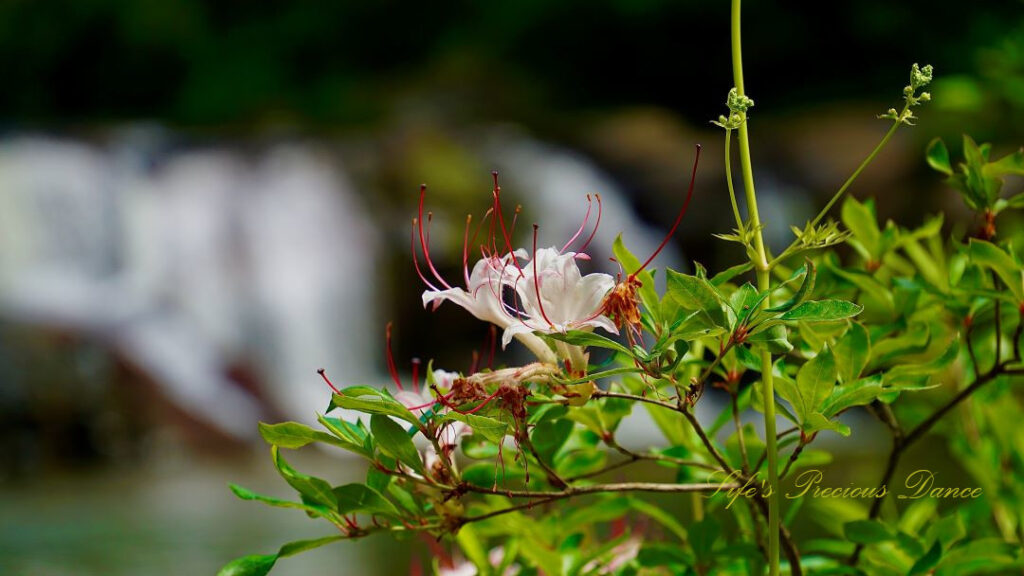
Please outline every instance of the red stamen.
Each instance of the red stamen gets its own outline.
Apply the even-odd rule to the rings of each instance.
[[[420,388],[419,385],[419,370],[421,362],[419,358],[414,358],[411,360],[412,368],[412,378],[413,388],[414,392],[419,393]]]
[[[602,213],[602,202],[600,194],[595,193],[595,198],[597,202],[598,206],[598,212],[597,217],[594,228],[585,243],[581,246],[579,251],[581,252],[585,251],[590,244],[594,238],[597,232],[598,228],[600,224]]]
[[[386,360],[388,369],[392,379],[399,390],[405,390],[401,383],[394,360],[391,343],[392,341],[392,323],[389,322],[386,327]]]
[[[479,405],[467,411],[459,411],[459,413],[467,415],[471,415],[475,413],[480,410],[492,401],[500,392],[500,388],[482,400]]]
[[[426,185],[422,184],[420,190],[420,196],[418,210],[419,238],[424,257],[429,269],[438,282],[447,289],[451,289],[451,287],[441,276],[436,269],[430,257],[428,245],[424,232],[423,225],[423,211],[426,189]]]
[[[667,244],[675,232],[687,210],[691,200],[694,188],[696,172],[702,147],[698,144],[696,147],[696,153],[692,171],[691,179],[688,190],[686,200],[670,230],[656,250],[651,255],[637,270],[630,275],[630,280],[634,279],[660,252]]]
[[[498,183],[498,171],[492,171],[492,175],[494,184],[493,194],[495,210],[508,253],[512,254],[514,251],[511,244],[509,232],[506,228],[500,203],[500,195],[501,189]],[[512,257],[514,261],[515,259],[514,253]]]
[[[542,297],[540,293],[539,278],[537,274],[537,267],[536,263],[537,257],[537,239],[539,226],[534,223],[533,250],[533,257],[532,259],[535,290],[539,308],[543,319],[547,322],[550,327],[555,327],[547,316],[543,306]]]
[[[471,354],[472,359],[470,368],[469,373],[473,374],[477,372],[478,364],[480,356],[479,351],[473,350]]]
[[[430,282],[422,272],[418,264],[417,252],[418,251],[415,245],[415,236],[418,220],[417,218],[412,218],[412,227],[410,233],[411,248],[414,267],[421,281],[432,290],[439,291],[439,289],[434,284]]]
[[[332,390],[335,394],[342,395],[342,393],[330,380],[327,376],[325,370],[325,369],[321,368],[316,371]]]
[[[565,252],[570,245],[579,237],[585,228],[587,223],[588,222],[592,207],[592,202],[590,194],[586,194],[587,206],[587,210],[579,228],[576,232],[567,242],[559,252]]]
[[[513,234],[515,229],[518,218],[521,213],[522,209],[522,205],[517,205],[514,211],[513,219],[509,231],[510,235]]]

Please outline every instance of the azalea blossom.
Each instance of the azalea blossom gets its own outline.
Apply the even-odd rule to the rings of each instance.
[[[450,301],[464,308],[477,318],[503,328],[502,347],[506,347],[513,338],[518,339],[543,361],[553,363],[557,358],[545,342],[536,337],[535,333],[565,332],[572,329],[586,330],[600,327],[617,334],[615,323],[603,312],[603,302],[616,283],[610,275],[598,273],[582,275],[576,261],[590,259],[584,251],[595,235],[601,216],[601,198],[595,195],[598,207],[597,221],[588,238],[577,251],[569,251],[570,246],[586,231],[592,207],[591,196],[587,196],[587,212],[579,229],[562,248],[537,249],[537,225],[534,226],[534,243],[532,256],[522,249],[514,250],[501,207],[497,174],[493,173],[495,180],[492,206],[485,215],[484,224],[489,220],[489,235],[479,247],[481,257],[469,272],[470,245],[475,242],[484,223],[470,239],[471,217],[467,217],[463,249],[463,272],[466,288],[453,286],[444,279],[433,264],[429,248],[429,233],[423,224],[431,220],[430,212],[424,219],[423,208],[426,188],[421,186],[419,209],[412,235],[413,261],[419,276],[428,288],[422,295],[424,306],[436,309],[443,301]],[[424,270],[419,265],[418,253],[423,254]]]
[[[503,344],[507,344],[515,334],[526,332],[565,332],[569,330],[582,330],[600,327],[612,333],[618,332],[614,323],[602,313],[602,305],[605,297],[616,284],[609,274],[597,273],[582,275],[576,262],[580,255],[575,252],[562,252],[553,247],[535,250],[533,260],[522,267],[524,274],[514,285],[525,315],[520,321],[507,327],[503,335]]]
[[[487,256],[479,260],[474,266],[472,272],[467,279],[467,289],[456,287],[449,287],[443,290],[435,288],[425,290],[422,296],[424,308],[432,304],[435,310],[444,301],[449,301],[464,308],[475,317],[483,321],[492,323],[502,328],[508,328],[515,320],[505,308],[502,300],[503,286],[510,285],[511,277],[507,272],[513,258],[526,258],[525,251],[520,250],[515,253],[502,256]]]
[[[403,388],[394,394],[394,398],[417,416],[422,416],[430,410],[437,414],[442,414],[448,410],[443,401],[435,397],[427,386],[420,386],[416,372],[419,363],[414,363],[413,389]],[[464,423],[457,421],[452,421],[444,424],[438,436],[438,441],[443,449],[449,449],[457,446],[460,438],[470,431]],[[433,386],[441,391],[451,390],[456,379],[461,378],[458,373],[435,369],[432,373]]]

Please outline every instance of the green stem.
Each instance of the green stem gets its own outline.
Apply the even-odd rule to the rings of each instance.
[[[903,121],[896,120],[873,150],[847,179],[824,207],[811,222],[812,227],[817,225],[830,211],[834,206],[845,194],[852,184],[869,164],[873,161],[893,136]],[[796,240],[781,253],[769,263],[769,267],[773,267],[782,260],[792,254],[799,244],[799,240]],[[910,105],[904,105],[904,113]]]
[[[768,555],[770,576],[779,576],[779,539],[780,523],[778,497],[779,487],[777,462],[778,458],[773,374],[771,354],[767,349],[763,349],[761,355],[765,426],[766,451],[768,460],[768,477],[770,493],[767,497],[768,511]],[[753,262],[757,271],[758,289],[763,292],[771,290],[771,278],[758,209],[750,153],[748,129],[744,113],[738,132],[738,144],[749,218],[753,233],[757,261]],[[735,87],[740,96],[745,95],[742,66],[741,33],[741,0],[733,0],[731,19],[732,59]],[[762,304],[763,309],[770,307],[769,297]]]
[[[731,165],[731,129],[726,129],[725,146],[725,159],[724,164],[728,190],[730,197],[731,205],[738,230],[743,230],[743,220],[740,214],[733,183]]]

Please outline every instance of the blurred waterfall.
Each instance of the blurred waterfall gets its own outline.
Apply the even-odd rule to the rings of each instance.
[[[316,410],[322,410],[325,396],[313,370],[329,358],[356,378],[369,375],[365,334],[374,326],[373,269],[379,244],[351,184],[330,159],[309,145],[281,145],[251,160],[225,150],[203,150],[139,158],[133,140],[107,150],[81,143],[26,136],[0,146],[0,315],[9,320],[97,338],[160,386],[163,393],[187,413],[237,438],[253,437],[257,418],[266,414],[254,397],[230,379],[230,367],[238,362],[252,365],[265,381],[270,406],[292,418],[309,421]]]

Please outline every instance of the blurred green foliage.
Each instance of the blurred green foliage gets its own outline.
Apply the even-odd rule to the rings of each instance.
[[[636,102],[674,108],[693,121],[703,122],[718,103],[715,90],[694,90],[695,84],[729,86],[726,3],[710,1],[622,0],[492,3],[333,2],[306,0],[292,2],[77,0],[0,2],[0,65],[5,72],[5,89],[0,94],[0,118],[12,124],[153,118],[177,124],[207,126],[279,123],[325,126],[371,125],[401,108],[410,95],[431,94],[459,115],[541,121],[561,110],[612,107]],[[764,108],[782,111],[829,100],[883,98],[889,82],[910,62],[927,57],[948,79],[934,90],[953,112],[985,115],[993,133],[1019,122],[1024,108],[1024,16],[1017,1],[997,0],[977,6],[916,0],[896,3],[873,0],[832,5],[826,10],[801,10],[780,1],[750,3],[747,35],[749,80]]]

